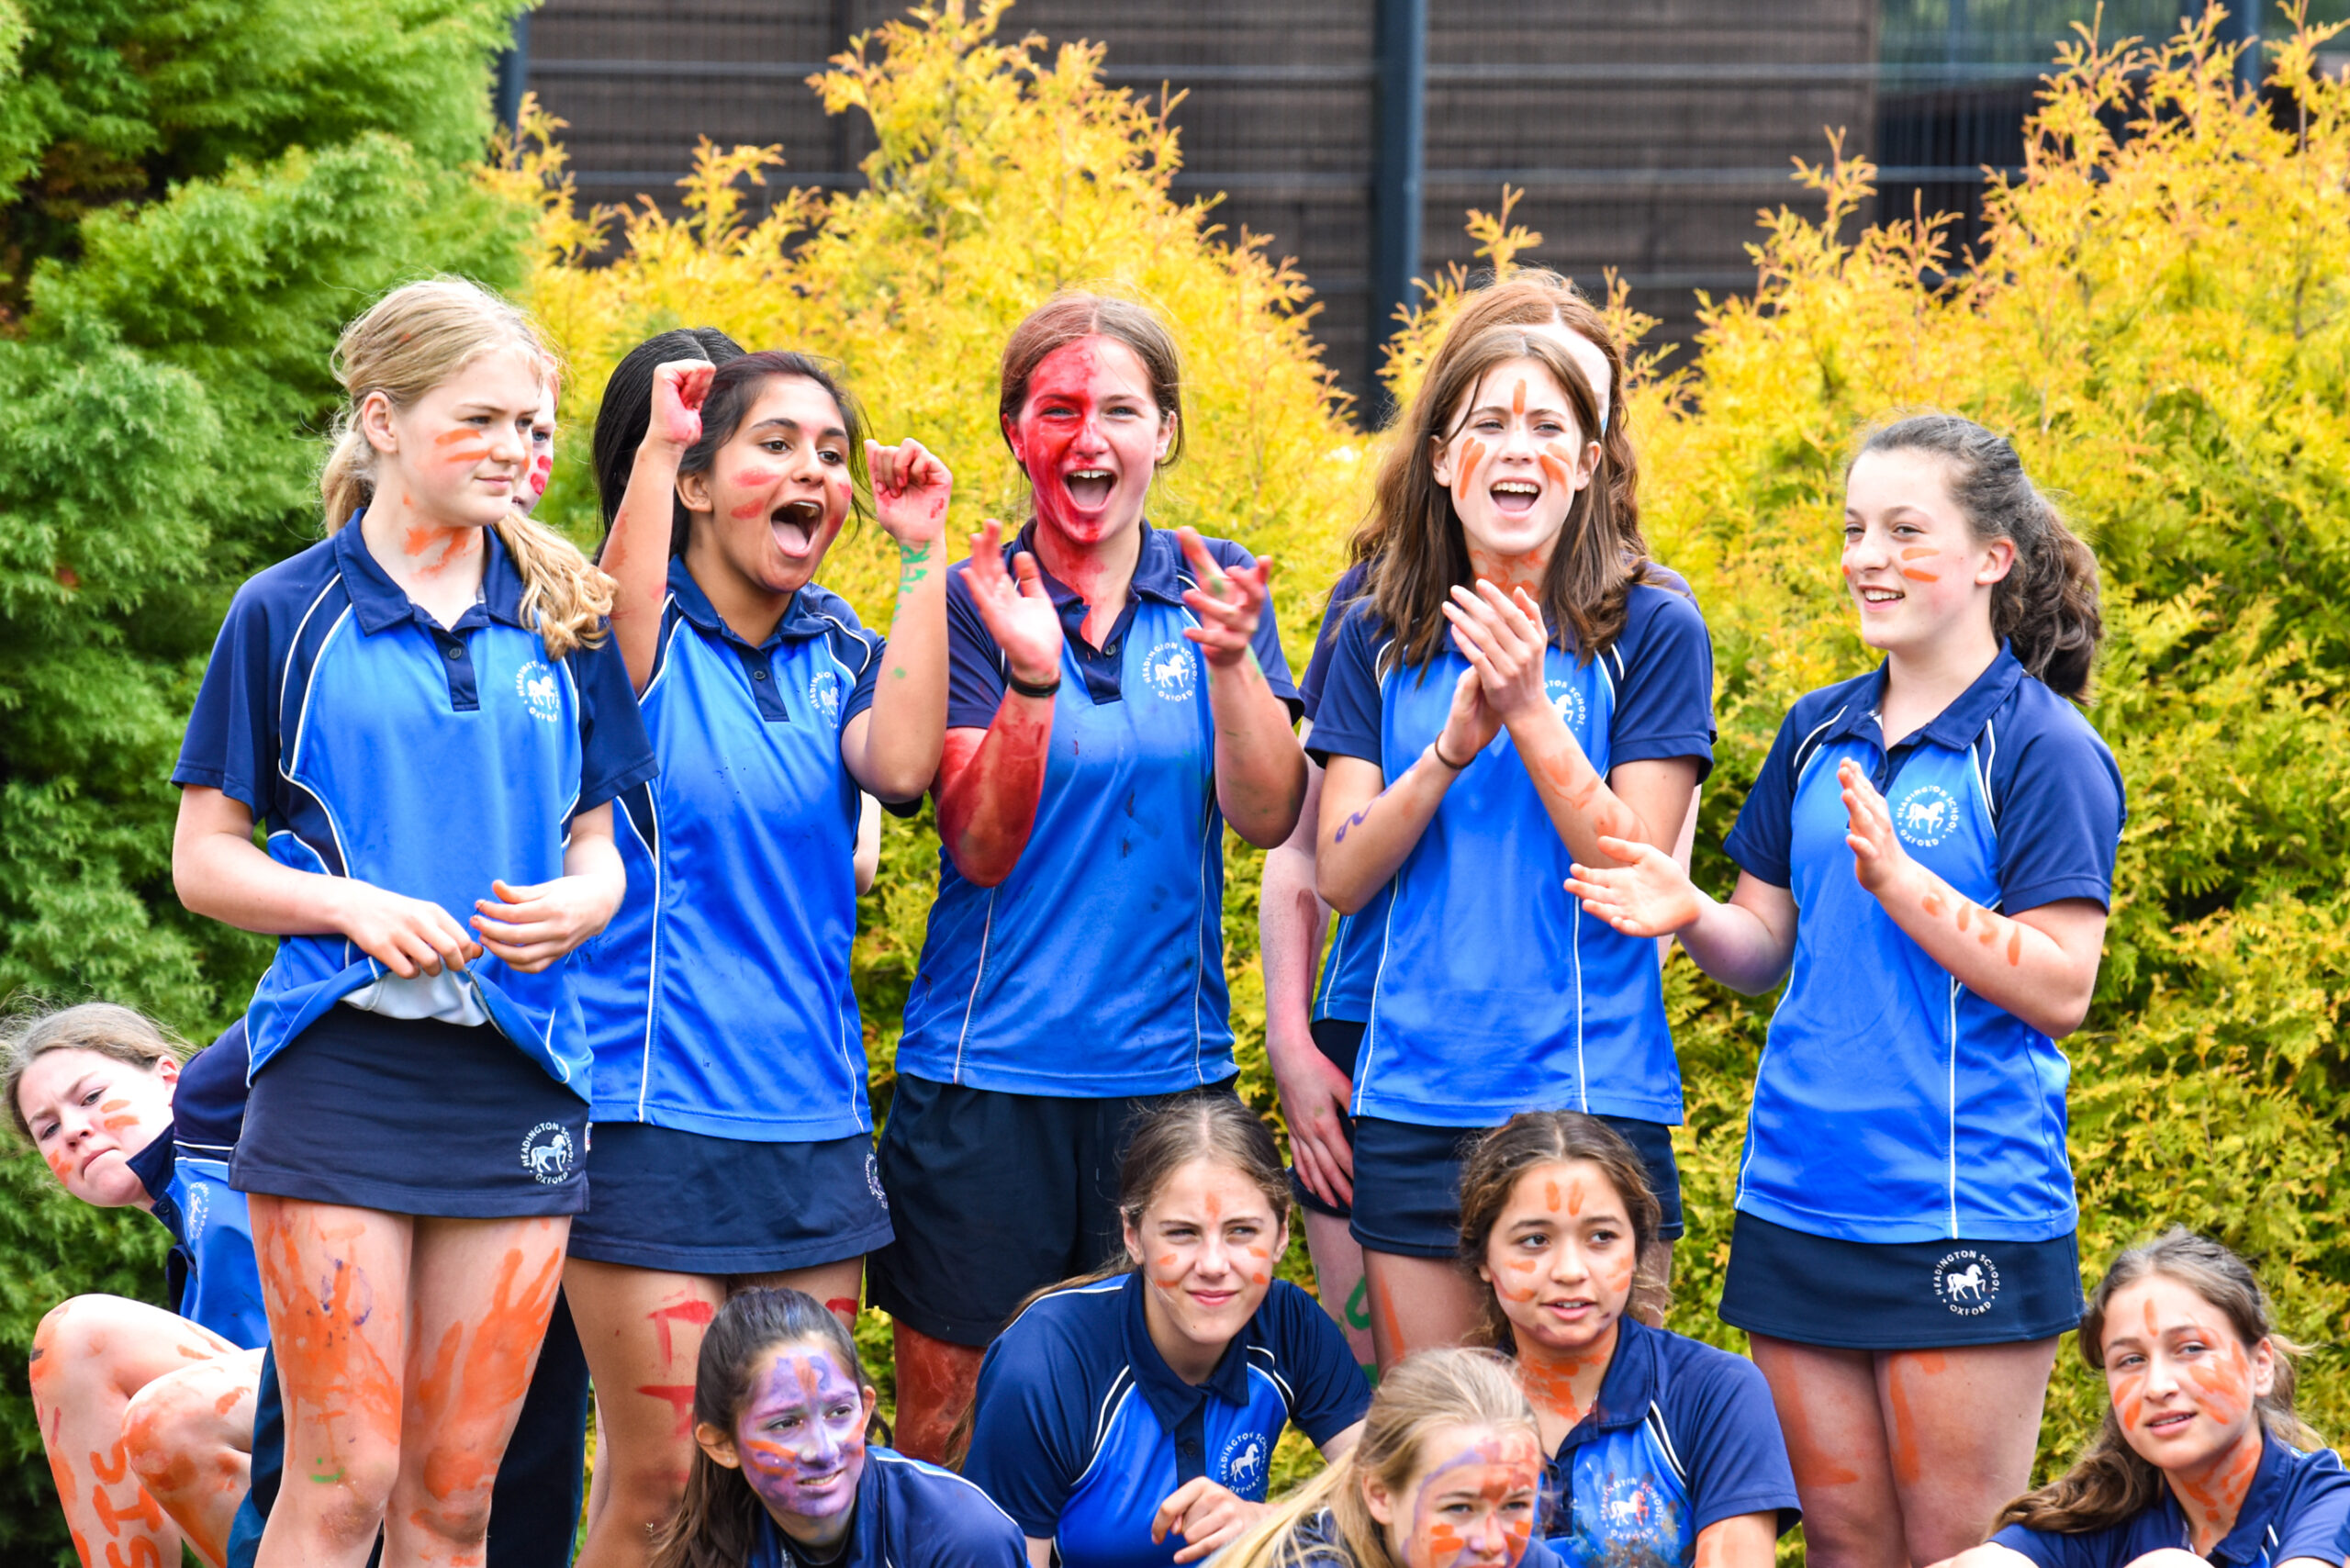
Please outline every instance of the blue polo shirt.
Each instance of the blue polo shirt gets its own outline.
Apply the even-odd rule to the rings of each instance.
[[[621,660],[610,642],[555,659],[521,617],[522,581],[493,531],[479,599],[447,629],[414,605],[366,550],[357,516],[329,538],[250,578],[235,595],[205,676],[172,782],[220,789],[266,827],[269,856],[294,869],[355,879],[443,906],[464,929],[496,879],[527,886],[560,877],[570,819],[653,776],[655,764]],[[251,1076],[339,1001],[392,1015],[493,1025],[537,1065],[586,1098],[590,1058],[567,961],[525,975],[487,953],[462,973],[399,980],[339,934],[285,936],[246,1013]]]
[[[772,636],[755,647],[729,631],[680,558],[671,560],[654,669],[640,702],[661,771],[624,793],[616,833],[628,875],[628,894],[607,931],[580,948],[577,985],[595,1059],[593,1116],[599,1122],[643,1122],[706,1136],[764,1142],[831,1140],[870,1130],[864,1041],[848,965],[856,920],[854,867],[858,788],[840,758],[844,726],[872,703],[880,644],[841,598],[811,583],[796,593]]]
[[[1654,941],[1626,936],[1586,914],[1563,889],[1572,859],[1505,729],[1457,778],[1395,875],[1369,1024],[1359,1054],[1353,1113],[1426,1126],[1492,1126],[1517,1111],[1562,1107],[1671,1125],[1682,1119],[1680,1076],[1665,1016]],[[1694,604],[1675,592],[1643,584],[1629,590],[1625,628],[1608,650],[1584,662],[1553,644],[1546,657],[1550,697],[1601,777],[1626,762],[1688,756],[1710,767],[1712,666],[1707,633]],[[1395,668],[1392,635],[1365,601],[1340,628],[1310,748],[1317,756],[1348,756],[1375,763],[1391,782],[1440,734],[1464,660],[1448,639],[1425,667]]]
[[[1360,1023],[1369,1019],[1387,905],[1392,894],[1393,883],[1382,888],[1360,912],[1336,917],[1321,970],[1310,1016],[1316,1021],[1326,1018]],[[1304,719],[1315,722],[1337,632],[1366,585],[1369,566],[1359,563],[1347,568],[1331,590],[1306,670],[1298,685]]]
[[[1363,1418],[1370,1389],[1337,1327],[1303,1290],[1280,1280],[1204,1383],[1186,1384],[1169,1368],[1148,1337],[1140,1272],[1055,1291],[1035,1301],[988,1348],[979,1377],[970,1450],[962,1472],[1002,1505],[1027,1537],[1056,1540],[1067,1568],[1164,1568],[1185,1543],[1172,1532],[1161,1544],[1150,1541],[1151,1521],[1163,1500],[1184,1483],[1205,1475],[1248,1501],[1265,1500],[1270,1455],[1286,1422],[1293,1420],[1318,1447]]]
[[[2065,1144],[2068,1061],[2046,1036],[1961,986],[1896,924],[1856,878],[1837,767],[1852,759],[1886,798],[1905,851],[1976,905],[2009,915],[2065,899],[2109,900],[2125,801],[2113,756],[2076,710],[2021,667],[2007,649],[1937,717],[1887,753],[1878,715],[1883,669],[1806,695],[1785,720],[1726,846],[1732,859],[1758,879],[1791,890],[1799,913],[1791,975],[1770,1025],[1751,1104],[1736,1208],[1802,1233],[1877,1244],[1965,1238],[2038,1242],[2072,1233],[2077,1215]]]
[[[1674,1333],[1651,1328],[1626,1316],[1598,1399],[1545,1464],[1541,1534],[1570,1568],[1593,1568],[1634,1562],[1667,1568],[1692,1568],[1699,1532],[1722,1519],[1774,1511],[1781,1535],[1796,1522],[1800,1510],[1785,1446],[1768,1386],[1752,1361]]]
[[[849,1535],[836,1554],[824,1559],[825,1568],[1027,1568],[1024,1540],[1018,1526],[975,1484],[954,1473],[879,1446],[867,1448]],[[813,1561],[789,1541],[762,1507],[757,1518],[757,1540],[744,1568],[810,1568]]]
[[[1214,784],[1214,732],[1203,656],[1183,631],[1198,624],[1181,599],[1195,583],[1175,534],[1145,525],[1128,600],[1097,652],[1081,636],[1085,600],[1046,574],[1043,580],[1060,615],[1066,641],[1046,773],[1031,834],[1009,878],[990,890],[966,881],[942,847],[938,888],[898,1048],[899,1072],[978,1089],[1071,1098],[1170,1093],[1235,1075],[1223,955],[1223,823]],[[965,575],[968,563],[957,563],[947,576],[948,728],[988,728],[1006,691],[1004,658],[977,610]],[[1255,635],[1254,654],[1272,691],[1293,705],[1295,698],[1270,605]],[[1239,545],[1208,539],[1207,551],[1227,570],[1253,564]],[[1033,525],[1003,551],[1033,550]]]
[[[151,1196],[151,1212],[173,1238],[166,1263],[167,1299],[173,1311],[246,1350],[267,1344],[268,1329],[245,1195],[229,1185],[228,1164],[241,1127],[246,1093],[244,1024],[241,1019],[214,1044],[185,1063],[173,1095],[173,1126],[129,1160],[129,1167]]]
[[[2350,1540],[2350,1475],[2332,1450],[2300,1452],[2265,1434],[2260,1462],[2232,1529],[2205,1557],[2216,1568],[2273,1568],[2298,1557],[2341,1562]],[[2189,1527],[2175,1496],[2165,1486],[2161,1502],[2114,1526],[2078,1534],[2062,1534],[2009,1524],[1992,1536],[1991,1542],[2020,1553],[2046,1568],[2119,1568],[2146,1553],[2167,1548],[2193,1551]]]

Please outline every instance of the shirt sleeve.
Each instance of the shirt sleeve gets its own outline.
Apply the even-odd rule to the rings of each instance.
[[[1793,757],[1797,745],[1796,717],[1793,711],[1784,721],[1742,805],[1736,823],[1725,844],[1726,852],[1742,869],[1766,883],[1780,888],[1792,887],[1792,814],[1796,780]]]
[[[1699,1531],[1721,1520],[1752,1513],[1775,1512],[1779,1534],[1793,1527],[1801,1512],[1781,1428],[1766,1382],[1751,1361],[1726,1354],[1703,1358],[1684,1387],[1676,1387],[1671,1424],[1687,1466],[1695,1529]]]
[[[1270,688],[1288,707],[1292,723],[1301,714],[1303,704],[1286,662],[1270,588],[1251,644],[1259,667]],[[1255,558],[1246,549],[1229,541],[1208,541],[1210,553],[1226,571],[1246,570],[1255,565]]]
[[[250,583],[235,596],[211,654],[171,780],[175,786],[215,788],[246,806],[257,823],[266,817],[278,746],[274,723],[273,653],[266,612]]]
[[[2302,1476],[2286,1516],[2276,1522],[2280,1544],[2270,1555],[2270,1562],[2280,1565],[2294,1558],[2314,1558],[2340,1563],[2350,1551],[2350,1478],[2338,1457],[2330,1450],[2320,1450],[2304,1461]]]
[[[873,705],[886,653],[886,640],[882,634],[859,626],[853,635],[860,648],[850,650],[861,654],[861,667],[842,711],[843,726]]]
[[[1360,604],[1346,615],[1333,641],[1326,678],[1307,749],[1315,761],[1326,766],[1332,756],[1353,756],[1383,767],[1382,700],[1368,607]]]
[[[1277,1282],[1270,1299],[1278,1303],[1279,1360],[1291,1383],[1294,1399],[1289,1417],[1318,1448],[1364,1417],[1369,1406],[1371,1390],[1338,1325],[1308,1295],[1292,1283]]]
[[[1698,760],[1700,781],[1710,772],[1713,757],[1713,671],[1709,634],[1693,601],[1661,588],[1645,594],[1647,615],[1637,640],[1637,651],[1628,658],[1610,730],[1610,767],[1640,760],[1693,757]]]
[[[1030,1538],[1051,1539],[1058,1536],[1061,1515],[1088,1459],[1082,1446],[1090,1436],[1089,1412],[1079,1358],[1062,1349],[1063,1327],[1032,1313],[1001,1335],[985,1355],[977,1386],[970,1448],[961,1473],[991,1497]]]
[[[1304,719],[1315,722],[1337,633],[1345,621],[1349,605],[1360,593],[1366,572],[1360,565],[1349,567],[1331,588],[1306,670],[1299,683],[1298,691]]]
[[[947,728],[985,728],[991,724],[1006,689],[999,648],[976,607],[968,580],[968,560],[949,567],[946,598],[948,661]]]
[[[999,1510],[966,1494],[950,1506],[934,1509],[922,1520],[922,1568],[1028,1568],[1023,1529]]]
[[[2121,1568],[2125,1562],[2127,1523],[2090,1532],[2067,1534],[2033,1529],[2020,1525],[2009,1525],[1993,1534],[1989,1541],[2024,1555],[2042,1568]]]
[[[658,767],[616,639],[608,634],[600,646],[579,645],[565,655],[578,694],[583,756],[581,784],[574,815],[601,805],[655,775]]]
[[[2087,723],[2066,708],[2061,720],[2023,741],[2006,779],[1994,778],[2002,911],[2010,915],[2065,899],[2088,899],[2109,909],[2119,840],[2125,813],[2122,782],[2111,753]]]

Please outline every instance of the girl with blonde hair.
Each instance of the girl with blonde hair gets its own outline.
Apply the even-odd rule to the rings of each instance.
[[[173,864],[190,909],[282,940],[247,1014],[250,1100],[230,1176],[248,1197],[287,1423],[288,1481],[270,1516],[258,1560],[264,1567],[364,1562],[380,1523],[386,1565],[479,1555],[491,1491],[554,1303],[570,1215],[580,1209],[589,1056],[565,960],[608,922],[625,888],[609,803],[655,767],[624,668],[600,627],[610,587],[574,548],[514,507],[531,475],[550,354],[526,317],[473,284],[442,277],[397,288],[344,330],[335,364],[349,398],[321,482],[328,539],[249,580],[229,606],[173,777],[184,791]]]

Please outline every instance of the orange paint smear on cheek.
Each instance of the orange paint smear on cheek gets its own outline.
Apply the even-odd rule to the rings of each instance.
[[[1546,450],[1538,455],[1538,460],[1545,474],[1555,483],[1563,487],[1572,486],[1572,476],[1565,464]]]
[[[1902,577],[1907,579],[1918,582],[1930,584],[1938,583],[1941,579],[1939,575],[1928,573],[1920,569],[1903,566],[1899,570]]]
[[[1463,442],[1460,451],[1460,465],[1457,484],[1466,484],[1485,459],[1487,449],[1483,442],[1473,438],[1469,438]]]

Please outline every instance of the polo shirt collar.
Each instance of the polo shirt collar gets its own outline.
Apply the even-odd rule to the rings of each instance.
[[[1904,748],[1929,742],[1949,750],[1964,752],[1979,737],[1989,720],[2007,702],[2026,674],[2004,638],[1994,659],[1965,690],[1932,720],[1899,743]],[[1852,700],[1822,738],[1830,741],[1856,735],[1882,745],[1882,730],[1878,716],[1882,709],[1887,666],[1883,663],[1863,689],[1865,700]]]
[[[1619,1317],[1617,1343],[1595,1404],[1560,1446],[1561,1455],[1595,1439],[1600,1433],[1636,1427],[1645,1419],[1658,1391],[1656,1331],[1627,1315]]]
[[[2272,1435],[2263,1431],[2261,1455],[2252,1484],[2247,1491],[2232,1529],[2209,1555],[2214,1563],[2248,1564],[2259,1561],[2266,1545],[2266,1536],[2289,1482],[2288,1472],[2293,1453]],[[2187,1539],[2187,1524],[2182,1508],[2165,1487],[2167,1507],[2178,1518],[2182,1539]]]
[[[362,538],[363,508],[330,537],[354,617],[364,632],[374,634],[409,620],[430,621],[375,558]],[[520,609],[523,584],[510,556],[495,528],[485,528],[486,561],[479,601],[462,615],[452,632],[464,626],[479,614],[519,627],[525,626]]]
[[[1140,545],[1128,595],[1129,601],[1140,598],[1180,606],[1187,585],[1188,571],[1178,537],[1171,532],[1155,529],[1147,520],[1142,521]],[[1065,614],[1073,602],[1082,608],[1081,596],[1052,576],[1035,549],[1037,523],[1033,519],[1004,549],[1007,569],[1015,553],[1025,550],[1037,559],[1040,578],[1058,609]]]
[[[1248,1394],[1247,1342],[1254,1319],[1226,1349],[1208,1380],[1199,1385],[1189,1384],[1172,1372],[1149,1337],[1144,1297],[1147,1282],[1139,1268],[1127,1276],[1125,1286],[1124,1327],[1125,1359],[1145,1398],[1164,1430],[1173,1435],[1178,1426],[1196,1413],[1211,1394],[1236,1407],[1246,1406]]]
[[[670,557],[666,585],[682,616],[700,630],[745,648],[752,646],[727,626],[679,554]],[[826,622],[810,609],[810,596],[804,588],[794,593],[773,633],[758,648],[772,648],[788,638],[796,639],[820,634],[826,629]]]

